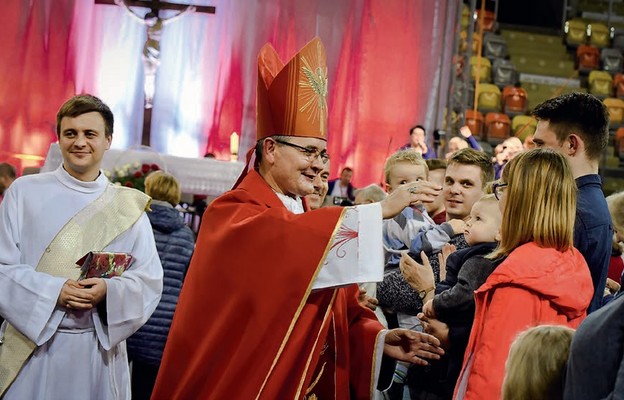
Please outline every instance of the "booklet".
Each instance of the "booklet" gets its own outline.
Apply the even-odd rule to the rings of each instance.
[[[130,254],[124,253],[100,252],[89,252],[79,260],[76,263],[81,269],[79,280],[96,277],[97,278],[109,278],[122,275],[124,271],[128,269],[133,258]]]

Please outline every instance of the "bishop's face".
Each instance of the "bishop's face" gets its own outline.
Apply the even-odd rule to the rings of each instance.
[[[266,139],[274,142],[269,147],[269,153],[266,158],[271,165],[268,175],[264,177],[274,190],[289,196],[294,197],[298,196],[302,197],[311,194],[315,191],[315,181],[323,169],[325,164],[319,156],[313,157],[307,155],[305,149],[309,152],[313,150],[317,154],[326,150],[326,141],[318,138],[292,137],[288,137],[281,143],[271,138]]]

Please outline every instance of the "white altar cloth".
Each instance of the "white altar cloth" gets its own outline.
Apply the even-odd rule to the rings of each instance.
[[[156,164],[162,169],[173,175],[180,181],[182,193],[199,194],[217,196],[231,189],[243,169],[244,164],[240,162],[221,161],[208,158],[185,158],[158,153],[148,148],[142,148],[137,150],[126,150],[110,149],[105,152],[102,163],[102,169],[111,172],[115,169],[134,162]],[[41,172],[53,171],[62,163],[62,157],[58,143],[52,143],[50,147],[43,166]]]

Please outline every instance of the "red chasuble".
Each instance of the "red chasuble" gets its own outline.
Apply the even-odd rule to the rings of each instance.
[[[374,387],[372,380],[375,357],[376,338],[382,328],[372,312],[357,303],[357,285],[311,291],[311,286],[326,257],[342,217],[343,208],[331,207],[296,215],[287,210],[274,192],[255,171],[251,171],[237,188],[216,199],[205,212],[195,251],[174,317],[152,399],[330,399],[371,398]]]

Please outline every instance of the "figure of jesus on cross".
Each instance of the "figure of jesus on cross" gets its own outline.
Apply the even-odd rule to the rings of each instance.
[[[147,109],[152,108],[155,89],[156,74],[160,61],[160,43],[163,27],[184,15],[195,11],[196,7],[191,5],[187,6],[177,14],[169,18],[160,18],[157,11],[150,10],[143,18],[133,10],[122,0],[115,0],[116,4],[124,7],[134,19],[147,27],[147,39],[143,49],[142,58],[144,69],[144,83],[145,103],[144,107]]]
[[[147,27],[147,39],[144,45],[142,55],[142,60],[144,68],[144,111],[143,124],[142,145],[150,146],[151,114],[155,92],[156,80],[156,75],[160,62],[160,41],[162,37],[164,26],[185,15],[194,12],[215,14],[216,8],[212,6],[199,6],[175,3],[170,3],[158,0],[93,0],[97,4],[117,5],[126,9],[129,14],[136,20]],[[177,10],[178,13],[168,18],[161,18],[159,14],[160,10]],[[149,8],[149,12],[142,16],[130,7],[140,7]]]

